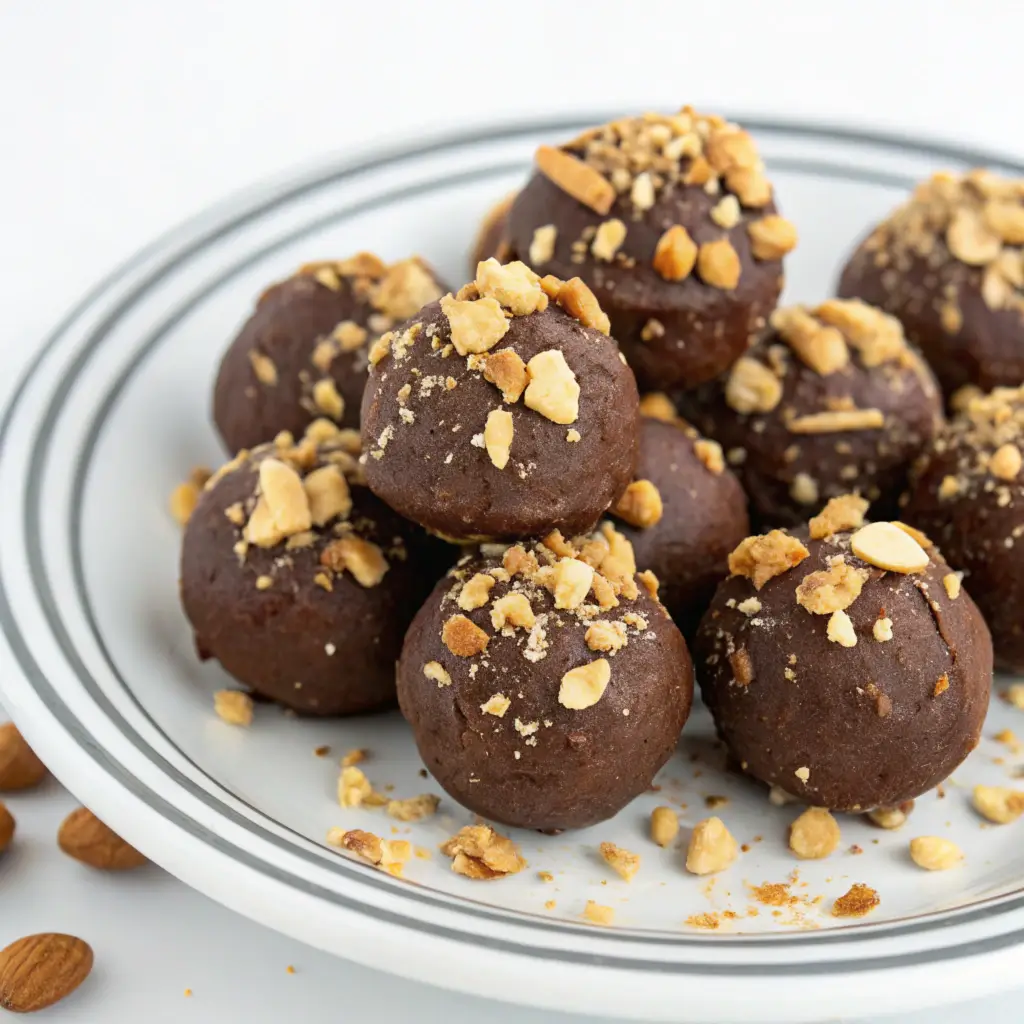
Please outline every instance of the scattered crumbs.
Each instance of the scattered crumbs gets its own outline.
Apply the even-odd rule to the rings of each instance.
[[[551,872],[547,871],[538,871],[538,877],[542,882],[546,883],[550,883],[554,881],[554,876]]]
[[[187,999],[193,995],[193,992],[191,988],[186,988],[184,991],[184,995]]]
[[[612,925],[614,919],[614,909],[610,907],[598,904],[592,900],[588,900],[585,906],[583,914],[583,918],[591,923],[606,926]]]
[[[848,851],[851,855],[859,855],[863,853],[863,848],[857,844],[853,844]]]
[[[547,910],[554,910],[556,906],[556,901],[552,899],[545,902],[543,907]]]
[[[844,895],[835,900],[832,910],[833,917],[861,917],[866,915],[880,904],[880,898],[875,890],[863,883],[855,883]]]
[[[706,913],[694,914],[687,918],[685,922],[687,926],[709,930],[715,930],[719,928],[720,921],[717,913]]]
[[[361,748],[354,748],[346,753],[342,758],[340,763],[342,767],[351,767],[360,763],[366,759],[367,751]]]
[[[797,897],[790,893],[789,884],[785,883],[766,883],[756,886],[750,886],[752,897],[763,905],[778,907],[793,905],[797,902]]]
[[[294,965],[288,965],[286,968],[286,973],[293,976],[296,972]]]
[[[314,748],[313,752],[316,757],[323,757],[327,756],[330,752],[331,748],[327,745],[322,745]]]
[[[705,799],[705,806],[710,809],[715,809],[726,806],[729,802],[727,797],[720,795],[708,795]]]
[[[418,859],[427,860],[431,859],[432,855],[432,851],[426,847],[420,846],[414,846],[414,854]]]

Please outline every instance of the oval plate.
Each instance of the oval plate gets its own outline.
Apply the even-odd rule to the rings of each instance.
[[[324,846],[327,828],[338,825],[390,834],[393,822],[380,811],[340,808],[334,798],[338,755],[358,746],[371,752],[364,769],[376,786],[406,797],[431,789],[398,713],[338,722],[298,720],[262,704],[251,730],[232,729],[213,716],[211,693],[228,682],[216,665],[199,665],[177,599],[178,530],[166,512],[167,496],[192,466],[224,460],[207,415],[211,384],[221,352],[264,286],[305,262],[373,248],[389,260],[419,251],[453,284],[466,278],[466,252],[486,207],[523,181],[537,143],[559,141],[604,115],[480,130],[349,164],[337,162],[246,192],[163,237],[105,280],[60,324],[13,393],[0,429],[0,602],[3,699],[30,740],[61,780],[118,832],[184,881],[244,914],[321,948],[406,976],[473,993],[559,1009],[671,1021],[799,1021],[902,1010],[992,991],[1017,982],[1024,934],[1024,853],[1013,829],[985,828],[969,808],[969,787],[978,781],[1005,785],[1022,761],[1015,745],[991,739],[1021,714],[996,699],[979,749],[941,792],[924,796],[902,832],[884,832],[845,817],[841,849],[825,862],[796,862],[786,848],[787,826],[796,809],[770,807],[763,790],[726,772],[706,714],[698,709],[653,791],[601,826],[556,837],[515,833],[531,868],[488,885],[455,876],[437,847],[471,816],[446,798],[437,817],[399,830],[424,849],[399,880]],[[816,127],[747,121],[760,142],[786,212],[801,228],[802,243],[787,265],[787,299],[815,301],[829,294],[839,263],[856,239],[928,172],[985,163],[1018,175],[1024,170],[988,155]],[[746,849],[732,869],[710,880],[687,876],[681,863],[689,827],[707,814],[714,805]],[[907,839],[914,834],[951,835],[967,852],[963,868],[927,875],[908,862]],[[881,905],[854,923],[830,916],[831,902],[858,881],[878,890]],[[684,826],[675,847],[661,851],[646,837],[646,820],[659,802],[677,806]],[[610,873],[595,851],[604,839],[641,853],[644,865],[629,885]],[[580,917],[588,898],[616,909],[615,927],[590,927]]]

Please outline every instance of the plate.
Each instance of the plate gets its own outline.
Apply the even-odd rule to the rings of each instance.
[[[1017,982],[1024,957],[1024,853],[1014,828],[985,827],[968,806],[972,784],[1007,784],[1024,757],[994,733],[1024,726],[1020,712],[995,699],[980,747],[939,793],[925,795],[902,831],[886,832],[844,817],[841,849],[825,862],[796,862],[786,847],[787,826],[798,810],[770,805],[762,788],[725,772],[707,714],[697,709],[657,786],[608,823],[561,837],[513,832],[531,866],[519,875],[483,884],[453,874],[437,846],[472,816],[445,797],[439,815],[412,826],[397,825],[377,810],[342,809],[335,800],[338,755],[366,747],[369,779],[401,797],[439,789],[421,777],[412,739],[397,713],[336,722],[301,720],[262,704],[251,730],[232,728],[213,716],[211,693],[228,682],[216,665],[199,665],[176,597],[179,531],[166,512],[168,494],[193,466],[224,460],[209,419],[210,384],[221,352],[263,287],[306,261],[371,249],[390,259],[421,252],[453,283],[465,279],[468,245],[487,206],[523,180],[538,142],[557,142],[604,115],[486,128],[351,162],[336,161],[241,194],[161,238],[107,278],[58,326],[13,394],[0,428],[0,603],[3,699],[28,738],[63,782],[110,825],[175,875],[230,907],[323,949],[409,977],[477,994],[565,1010],[674,1021],[810,1020],[908,1009],[988,992]],[[787,301],[814,300],[829,294],[839,263],[861,233],[932,169],[987,164],[1018,176],[1024,171],[988,154],[808,125],[746,121],[763,147],[785,213],[801,227],[802,243],[787,263]],[[399,880],[324,845],[330,826],[400,832],[433,855],[412,860]],[[685,874],[682,851],[691,826],[711,811],[723,817],[746,850],[730,870],[709,880]],[[908,861],[908,838],[922,834],[951,835],[967,853],[957,870],[926,875]],[[878,890],[882,904],[855,924],[830,916],[832,902],[858,881]],[[662,851],[646,837],[649,812],[662,802],[676,806],[684,823],[677,845]],[[605,839],[642,854],[641,872],[628,884],[607,870],[596,850]],[[615,908],[614,927],[590,926],[580,915],[588,899]]]

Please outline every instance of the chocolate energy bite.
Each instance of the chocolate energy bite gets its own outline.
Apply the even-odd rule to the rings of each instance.
[[[630,543],[607,522],[598,533],[568,541],[556,531],[541,541],[505,547],[487,544],[479,555],[466,557],[439,583],[409,628],[398,669],[399,701],[427,769],[454,798],[476,813],[509,825],[551,831],[589,826],[612,816],[644,790],[673,751],[692,702],[693,674],[685,642],[656,596],[657,582],[650,573],[638,576]]]
[[[324,417],[341,426],[358,428],[360,404],[367,376],[367,352],[378,336],[445,292],[430,268],[416,257],[388,265],[373,254],[362,252],[346,260],[305,264],[296,274],[264,291],[255,310],[223,357],[214,389],[213,416],[218,430],[231,453],[272,440],[283,429],[299,436],[313,420]]]
[[[771,525],[800,523],[824,500],[854,490],[876,503],[879,515],[894,515],[910,464],[941,426],[941,398],[931,372],[905,339],[898,320],[858,301],[830,300],[813,309],[797,306],[777,310],[771,317],[771,329],[733,367],[723,380],[678,396],[682,414],[723,446],[750,499],[755,519]]]
[[[619,528],[632,544],[639,567],[652,570],[661,583],[658,595],[685,636],[691,636],[718,583],[726,574],[727,555],[750,533],[746,497],[735,475],[726,466],[721,447],[678,418],[667,396],[652,392],[641,399],[642,419],[636,477],[610,512],[624,523]]]
[[[367,481],[376,494],[404,516],[452,540],[513,539],[559,529],[570,535],[591,529],[632,478],[639,417],[635,380],[608,334],[608,322],[590,291],[579,279],[540,278],[519,261],[502,267],[493,259],[479,264],[475,281],[421,310],[415,318],[385,335],[370,351],[371,371],[361,410]]]
[[[916,464],[904,517],[933,538],[951,564],[965,573],[965,582],[985,616],[992,633],[997,665],[1010,671],[1024,672],[1024,476],[1021,471],[1024,442],[1024,388],[998,388],[988,395],[973,398]]]
[[[320,715],[354,714],[390,705],[395,701],[394,666],[411,613],[443,570],[435,542],[398,517],[367,489],[349,436],[318,420],[302,442],[295,444],[289,434],[236,457],[211,478],[186,526],[181,559],[181,597],[201,657],[217,659],[226,671],[258,693],[302,712]]]
[[[505,197],[488,210],[478,230],[470,256],[470,273],[474,274],[479,263],[493,257],[500,263],[507,263],[511,258],[511,249],[506,236],[508,215],[517,193],[513,192]]]
[[[859,297],[900,318],[910,341],[918,346],[933,368],[947,397],[966,384],[985,390],[1001,385],[1018,386],[1024,378],[1024,180],[1007,180],[979,168],[961,176],[943,172],[920,184],[908,201],[874,229],[853,254],[842,273],[838,289],[842,296]]]
[[[992,642],[979,610],[928,537],[898,522],[865,523],[866,500],[849,494],[832,500],[808,525],[790,534],[779,530],[745,540],[729,557],[731,576],[720,585],[694,641],[702,692],[723,741],[744,771],[814,806],[850,812],[897,806],[921,794],[946,778],[976,746],[988,704],[992,667]]]
[[[590,286],[610,320],[612,332],[645,389],[688,388],[722,374],[746,349],[776,303],[783,284],[782,259],[797,244],[794,226],[777,214],[769,181],[755,144],[747,132],[715,115],[700,115],[688,107],[673,115],[644,114],[592,129],[560,147],[541,146],[536,153],[537,171],[515,200],[508,217],[507,237],[516,258],[527,261],[536,271],[566,277],[577,274]]]

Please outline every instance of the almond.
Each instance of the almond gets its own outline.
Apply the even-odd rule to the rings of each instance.
[[[101,870],[117,871],[134,869],[148,863],[145,857],[121,838],[86,808],[81,807],[71,813],[63,822],[58,833],[58,844],[65,854],[91,867]]]
[[[47,773],[47,769],[27,744],[13,723],[8,722],[0,725],[0,792],[10,792],[29,788],[39,783]]]
[[[23,937],[0,951],[0,1008],[19,1013],[28,1013],[43,1009],[60,1001],[77,989],[88,976],[93,966],[93,952],[89,945],[79,938],[64,934],[47,933]]]
[[[10,844],[15,831],[15,820],[4,804],[0,801],[0,854],[2,854]]]

